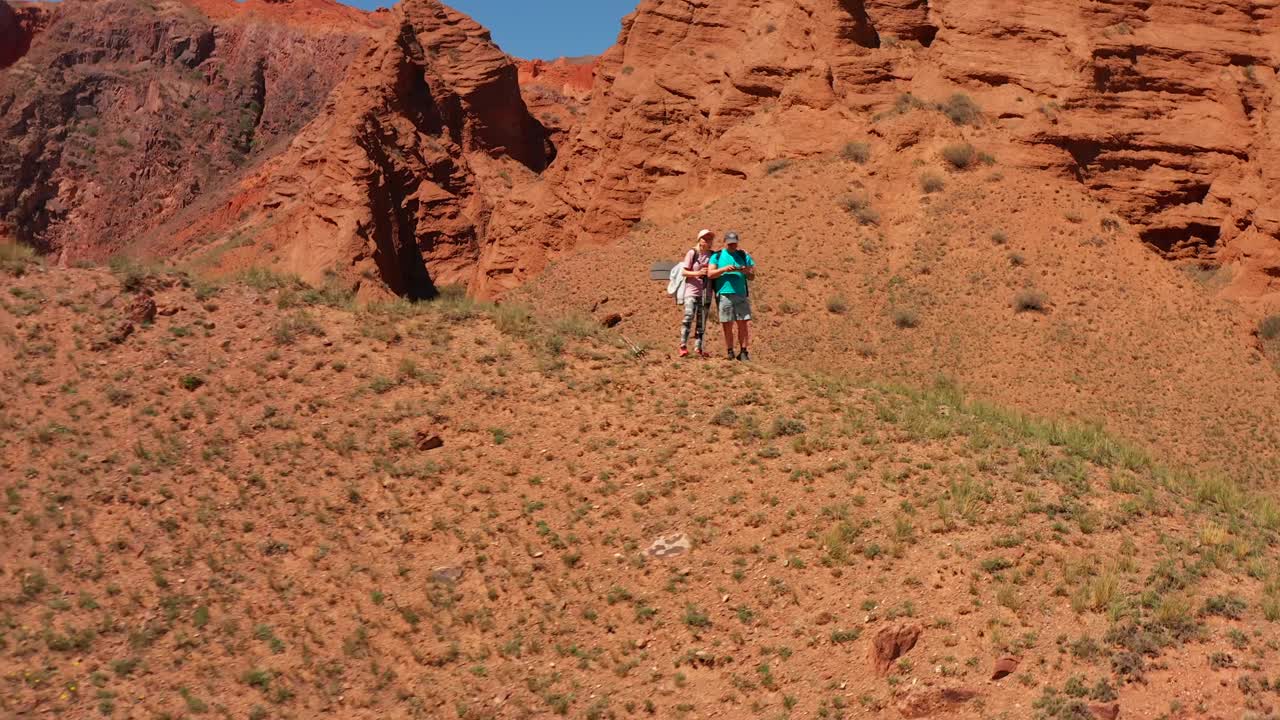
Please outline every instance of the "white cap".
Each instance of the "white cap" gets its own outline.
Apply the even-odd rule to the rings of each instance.
[[[709,229],[701,229],[697,235],[697,239],[700,240],[708,236],[714,237],[715,233]]]

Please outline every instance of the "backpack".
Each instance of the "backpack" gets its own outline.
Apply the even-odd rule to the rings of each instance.
[[[684,293],[688,282],[681,271],[692,268],[692,262],[688,263],[682,261],[671,268],[669,276],[669,282],[667,288],[667,294],[673,297],[677,306],[683,306],[684,302]],[[695,248],[690,251],[693,253],[695,261],[697,256],[697,249]]]
[[[684,266],[682,263],[678,263],[671,268],[669,276],[669,282],[666,291],[668,295],[673,297],[677,305],[683,305],[683,297],[686,280],[682,273]]]

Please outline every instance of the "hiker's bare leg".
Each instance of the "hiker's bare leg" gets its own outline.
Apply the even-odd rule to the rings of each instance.
[[[724,322],[722,326],[725,338],[726,347],[731,353],[734,349],[734,322]]]
[[[748,348],[750,332],[749,325],[750,321],[744,320],[737,321],[738,339],[740,348],[744,350]]]

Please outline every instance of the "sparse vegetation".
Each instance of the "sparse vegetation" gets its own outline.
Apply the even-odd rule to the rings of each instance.
[[[892,310],[891,315],[894,325],[899,328],[905,329],[914,328],[919,325],[919,318],[918,314],[914,309],[906,308],[896,308]]]
[[[1015,297],[1014,302],[1014,307],[1017,312],[1024,312],[1029,311],[1042,312],[1046,309],[1048,302],[1048,297],[1042,292],[1032,288],[1028,288],[1020,291]]]
[[[28,246],[10,242],[0,242],[0,271],[15,277],[23,275],[26,271],[29,265],[35,262],[36,256],[35,251]]]
[[[944,103],[938,107],[954,124],[961,126],[975,126],[981,124],[982,118],[982,111],[969,96],[964,94],[954,94]]]
[[[778,159],[767,162],[766,166],[766,174],[773,175],[786,169],[791,166],[791,161],[786,159]]]
[[[921,175],[920,180],[921,189],[926,193],[934,193],[939,192],[945,188],[945,180],[940,174],[930,171]]]
[[[22,664],[16,691],[66,715],[120,711],[144,693],[173,714],[223,716],[224,688],[239,689],[241,716],[307,715],[309,698],[375,698],[387,715],[485,717],[484,698],[507,692],[508,707],[575,717],[688,716],[709,677],[751,715],[831,718],[892,712],[897,690],[926,675],[958,683],[986,683],[990,654],[1022,656],[1024,667],[1000,688],[1044,717],[1072,717],[1074,703],[1111,702],[1132,682],[1186,683],[1167,666],[1176,648],[1179,668],[1260,675],[1274,656],[1268,633],[1280,616],[1280,587],[1267,551],[1280,523],[1277,505],[1227,476],[1174,468],[1095,425],[1038,418],[968,397],[949,381],[919,390],[751,364],[705,363],[703,373],[672,373],[672,361],[641,359],[584,313],[544,317],[513,300],[500,307],[448,290],[433,302],[380,304],[360,310],[305,302],[279,308],[288,284],[253,293],[232,281],[204,308],[186,287],[163,288],[154,276],[143,281],[161,305],[184,308],[80,363],[64,362],[73,346],[27,355],[0,410],[0,530],[22,546],[1,551],[9,586],[0,596],[0,659]],[[918,326],[920,311],[949,323],[948,300],[905,269],[878,286],[887,315],[832,347],[895,363],[934,335],[885,330]],[[862,668],[815,681],[809,669],[864,660],[872,636],[900,621],[922,624],[929,640],[893,662],[887,679]],[[8,303],[40,297],[46,314],[23,328],[91,326],[41,272],[4,291]],[[863,312],[862,286],[815,260],[796,267],[832,314]],[[964,249],[998,256],[1007,250],[985,246],[983,222],[969,222]],[[938,603],[935,575],[955,578],[962,592]],[[332,627],[307,621],[312,605],[332,610]],[[437,552],[415,563],[405,548]],[[960,189],[925,206],[949,205]]]
[[[880,221],[880,214],[871,206],[870,199],[864,194],[849,194],[841,198],[840,203],[841,208],[852,215],[863,225],[877,225]]]
[[[1258,328],[1258,336],[1265,341],[1272,341],[1280,339],[1280,314],[1274,314],[1263,318],[1259,323]]]
[[[954,168],[958,170],[963,170],[972,167],[977,160],[977,151],[974,146],[968,143],[956,143],[945,146],[942,151],[943,158]]]
[[[859,142],[849,142],[842,149],[841,154],[844,159],[859,164],[865,164],[870,160],[871,156],[870,144]]]

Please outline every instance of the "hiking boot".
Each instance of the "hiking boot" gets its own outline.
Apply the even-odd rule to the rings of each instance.
[[[737,359],[734,350],[731,348],[727,350],[727,360],[733,361]]]
[[[706,359],[711,357],[709,353],[705,352],[702,348],[698,348],[697,353],[700,358]]]
[[[742,348],[738,354],[736,358],[739,361],[749,361],[749,354],[747,348]]]
[[[687,347],[681,346],[678,351],[679,357],[683,358],[688,356],[689,354]]]

